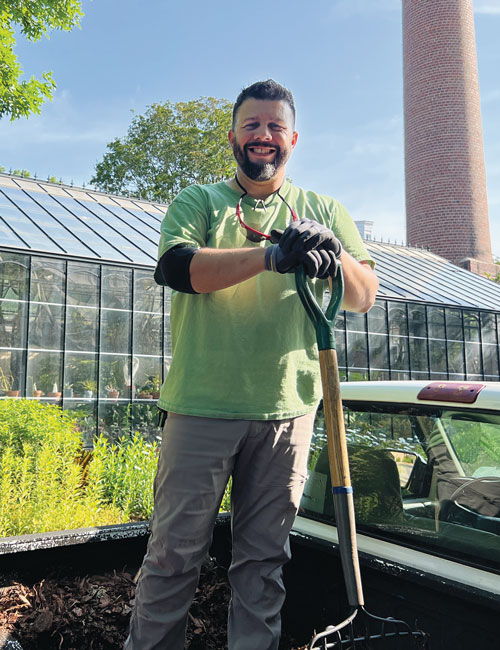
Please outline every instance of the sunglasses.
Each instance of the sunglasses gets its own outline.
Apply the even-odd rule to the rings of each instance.
[[[270,241],[273,243],[278,243],[278,240],[270,234],[266,234],[258,230],[247,225],[244,221],[242,216],[241,203],[243,199],[247,194],[247,193],[236,178],[237,183],[244,191],[238,201],[236,208],[236,213],[240,226],[244,229],[246,238],[253,243],[258,243],[264,240]],[[297,221],[298,218],[295,212],[287,202],[281,195],[278,189],[277,194],[289,209],[291,213],[293,222]]]

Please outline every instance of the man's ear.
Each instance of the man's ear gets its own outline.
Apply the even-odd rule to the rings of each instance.
[[[291,143],[292,149],[295,147],[298,139],[298,132],[294,131],[292,136],[292,140]]]
[[[233,145],[234,137],[234,133],[231,129],[228,133],[228,139],[231,146],[232,147]]]

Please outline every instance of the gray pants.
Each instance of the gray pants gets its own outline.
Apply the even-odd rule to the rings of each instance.
[[[292,419],[276,421],[252,421],[213,419],[169,414],[164,431],[155,486],[155,506],[151,524],[152,531],[139,580],[126,650],[183,650],[187,614],[195,592],[202,563],[210,546],[213,528],[227,481],[232,473],[232,522],[233,552],[229,575],[232,591],[228,627],[228,646],[230,650],[277,650],[281,631],[280,612],[285,594],[282,578],[282,565],[291,558],[288,537],[298,508],[306,475],[307,458],[314,418],[314,413]]]

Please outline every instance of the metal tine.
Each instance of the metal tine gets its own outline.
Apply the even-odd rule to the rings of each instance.
[[[336,626],[331,625],[327,627],[324,631],[316,635],[312,640],[309,647],[309,650],[314,650],[320,647],[316,645],[316,642],[338,632],[339,639],[340,637],[340,630],[350,625],[357,614],[359,610],[355,609],[343,622]],[[334,645],[326,645],[325,648],[334,648]]]
[[[410,649],[415,647],[414,638],[411,628],[407,622],[402,620],[391,617],[383,617],[377,616],[369,612],[363,607],[362,608],[365,615],[370,618],[381,622],[381,637],[385,638],[386,634],[385,629],[387,623],[394,626],[396,636],[408,636],[408,646]],[[392,636],[394,634],[388,633]]]
[[[314,637],[309,647],[309,650],[333,650],[337,648],[342,648],[338,645],[338,641],[341,643],[341,638],[340,631],[333,626],[329,626],[322,632]],[[335,635],[339,639],[329,643],[328,637],[332,636],[330,635]],[[319,641],[321,641],[321,646],[315,644]]]
[[[341,625],[337,627],[331,626],[327,627],[323,632],[315,636],[308,650],[341,650],[345,647],[348,650],[374,650],[380,647],[377,642],[385,640],[390,640],[406,638],[408,644],[404,644],[404,648],[417,649],[416,638],[426,638],[420,632],[412,632],[407,623],[394,619],[380,619],[383,621],[380,633],[376,634],[370,634],[368,628],[366,620],[363,621],[365,633],[356,637],[352,622],[349,626],[349,637],[342,639],[341,632],[347,625]],[[386,623],[396,624],[394,631],[388,631],[384,628]],[[403,627],[409,629],[397,629],[399,623],[403,623]],[[315,645],[316,641],[321,641],[321,645]],[[392,644],[388,648],[395,648]],[[402,647],[398,644],[398,650]],[[332,636],[335,637],[332,641]]]

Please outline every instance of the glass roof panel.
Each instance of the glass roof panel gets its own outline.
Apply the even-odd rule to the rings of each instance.
[[[157,223],[161,224],[162,221],[165,215],[165,213],[160,214],[152,211],[147,211],[146,215],[147,214],[153,218]]]
[[[98,198],[93,196],[87,192],[80,190],[71,188],[67,190],[67,191],[70,196],[78,200],[86,200],[90,202],[94,203],[98,202]]]
[[[96,254],[87,237],[83,238],[79,238],[71,221],[65,223],[61,215],[61,211],[52,208],[59,205],[48,195],[37,192],[29,193],[29,196],[25,196],[22,202],[23,209],[32,217],[37,219],[39,224],[47,234],[60,244],[69,255],[82,255],[86,257],[95,257]],[[38,203],[38,202],[45,206],[45,211]],[[73,221],[79,222],[73,216]]]
[[[62,186],[60,186],[52,184],[38,183],[38,186],[46,190],[47,193],[51,195],[64,196],[68,196],[68,194],[64,189]],[[33,189],[35,190],[35,186]]]
[[[475,306],[478,299],[488,301],[493,300],[494,304],[499,304],[499,298],[497,294],[497,285],[486,278],[469,272],[429,252],[425,251],[415,250],[414,255],[415,261],[419,264],[428,259],[431,258],[436,269],[436,280],[442,283],[446,286],[448,291],[452,292],[456,297],[459,304],[463,305],[465,299],[470,306]]]
[[[133,209],[135,206],[133,202],[131,200],[124,197],[114,196],[113,198],[117,204],[128,209]]]
[[[132,244],[128,239],[117,232],[111,227],[96,216],[80,202],[72,199],[62,197],[57,200],[86,223],[90,227],[130,260],[134,262],[141,263],[152,264],[155,259],[141,251],[138,247]]]
[[[34,223],[15,205],[7,198],[6,193],[18,193],[23,194],[22,190],[11,188],[3,187],[0,193],[0,214],[13,230],[31,249],[40,250],[44,250],[52,252],[60,252],[64,250],[48,237],[41,228]]]
[[[446,288],[446,293],[454,289],[456,278],[452,280],[451,275],[455,275],[455,271],[460,274],[461,270],[445,260],[439,258],[428,252],[419,251],[414,249],[406,249],[404,255],[407,265],[404,269],[406,279],[409,281],[413,278],[416,287],[426,295],[435,291],[440,296],[443,288]],[[396,262],[398,261],[397,250],[395,254],[388,252],[389,258]],[[460,292],[457,292],[456,297],[460,300],[461,296]],[[425,274],[421,273],[425,267]]]
[[[154,203],[155,204],[151,204],[153,208],[155,208],[163,215],[164,215],[168,206]]]
[[[0,245],[58,253],[65,252],[72,255],[121,262],[133,262],[151,267],[155,264],[161,223],[167,206],[87,191],[81,188],[66,191],[60,186],[23,178],[23,191],[8,177],[0,175]],[[380,282],[379,296],[401,300],[418,301],[453,306],[500,311],[500,285],[467,271],[428,251],[386,243],[367,241],[366,245],[377,263],[376,269]]]
[[[158,236],[155,237],[153,233],[151,237],[144,233],[144,224],[138,221],[136,217],[120,206],[115,207],[98,205],[94,203],[87,206],[93,213],[100,217],[112,227],[119,231],[122,236],[133,242],[145,252],[153,254],[153,259],[155,258],[157,245]],[[81,202],[85,205],[87,203]]]
[[[386,251],[380,252],[372,254],[379,265],[378,273],[380,282],[392,283],[397,277],[397,286],[406,291],[408,297],[413,297],[420,299],[432,300],[438,302],[442,302],[442,297],[437,289],[429,282],[422,278],[422,266],[414,273],[408,273],[409,259],[405,257],[405,265],[402,264],[403,259],[391,254]],[[427,272],[429,275],[429,268]]]
[[[25,248],[26,246],[25,242],[18,237],[13,232],[6,224],[3,219],[0,218],[0,245],[13,246]]]
[[[428,251],[375,242],[365,242],[377,264],[376,270],[380,281],[380,295],[400,297],[402,289],[408,298],[465,307],[500,310],[500,286],[487,279],[467,271]]]
[[[6,176],[4,174],[0,172],[0,186],[17,187],[17,186],[13,179]]]
[[[76,240],[84,245],[86,251],[83,255],[107,259],[117,259],[123,261],[127,259],[111,246],[109,245],[107,241],[98,235],[87,225],[81,221],[63,206],[53,196],[35,193],[31,194],[46,210],[56,217],[58,221],[73,233]]]
[[[130,210],[130,212],[136,215],[140,219],[149,225],[157,233],[159,239],[160,228],[163,217],[159,218],[155,215],[148,212],[142,212],[134,210]]]
[[[159,238],[159,222],[151,217],[148,213],[137,210],[128,210],[120,206],[106,205],[107,209],[113,212],[113,214],[126,220],[136,228],[144,230],[144,225],[148,226],[148,230],[143,234],[157,246]]]
[[[159,208],[157,205],[150,203],[142,203],[135,201],[134,204],[141,212],[145,212],[149,214],[161,222],[164,216],[168,206],[164,206],[163,208]],[[135,211],[131,208],[130,209],[131,211]]]

